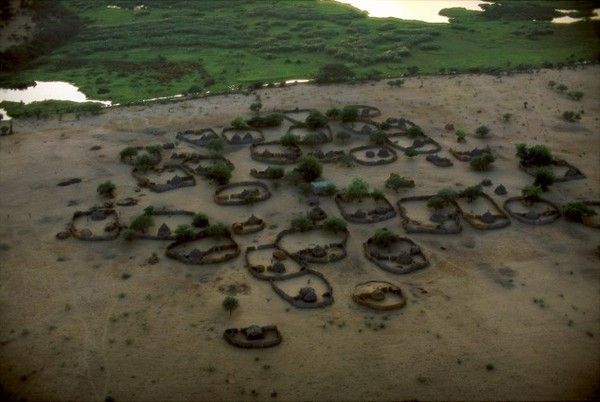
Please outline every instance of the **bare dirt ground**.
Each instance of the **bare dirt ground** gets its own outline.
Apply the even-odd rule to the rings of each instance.
[[[241,247],[271,242],[292,217],[309,210],[303,197],[285,185],[272,189],[273,198],[251,207],[221,207],[212,202],[214,187],[201,178],[196,186],[160,194],[138,191],[129,166],[119,163],[118,153],[124,146],[173,141],[177,130],[219,125],[247,112],[255,96],[229,95],[170,104],[109,109],[100,116],[73,119],[15,122],[16,135],[0,138],[0,379],[5,392],[32,400],[155,400],[402,400],[406,399],[517,400],[587,399],[598,395],[600,372],[600,231],[561,219],[548,226],[528,226],[515,221],[505,229],[485,233],[465,224],[461,235],[409,235],[431,259],[431,267],[406,275],[392,275],[364,259],[360,245],[380,226],[404,235],[399,218],[373,225],[349,224],[348,257],[331,265],[311,266],[325,275],[334,288],[334,305],[315,311],[297,311],[273,292],[269,284],[255,279],[244,269],[243,256],[219,266],[185,266],[162,255],[167,242],[117,240],[106,242],[59,241],[55,237],[75,212],[103,202],[96,193],[97,185],[108,178],[117,184],[117,198],[137,197],[138,207],[120,208],[126,222],[148,205],[206,212],[214,223],[243,221],[252,213],[266,220],[268,228],[259,234],[235,237]],[[463,188],[489,178],[515,195],[533,179],[517,168],[514,146],[519,142],[548,144],[557,156],[567,159],[585,173],[588,179],[556,184],[543,196],[560,204],[577,199],[600,200],[600,86],[598,66],[578,70],[549,71],[512,77],[466,76],[409,79],[403,88],[393,88],[382,82],[376,84],[321,86],[304,85],[260,91],[264,109],[306,107],[321,109],[352,103],[378,106],[385,117],[408,117],[443,145],[442,157],[457,144],[454,134],[443,130],[447,122],[471,132],[482,123],[492,128],[490,139],[468,138],[463,150],[490,145],[499,156],[492,171],[479,174],[455,159],[453,168],[437,168],[418,155],[413,161],[401,155],[396,163],[379,167],[325,165],[324,176],[342,187],[359,175],[380,189],[391,171],[415,179],[416,187],[397,194],[385,191],[392,204],[401,196],[431,194],[444,187]],[[355,304],[350,297],[356,283],[381,279],[401,286],[409,299],[405,309],[378,314]],[[224,328],[276,324],[285,338],[277,348],[252,351],[233,348],[221,338]],[[267,166],[251,160],[248,147],[226,148],[225,155],[235,163],[233,182],[250,178],[249,169]],[[579,103],[546,87],[551,79],[586,94]],[[241,306],[229,317],[220,305],[227,292],[236,293]],[[564,110],[585,110],[580,122],[573,124],[559,119]],[[333,200],[323,199],[322,206],[329,215],[340,216]],[[59,188],[57,182],[70,177],[81,177],[83,183]],[[145,262],[154,251],[162,258],[155,266]],[[514,115],[509,123],[501,121],[503,112]],[[501,204],[504,198],[491,194]]]

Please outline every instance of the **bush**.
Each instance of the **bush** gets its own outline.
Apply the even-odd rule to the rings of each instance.
[[[460,192],[460,196],[465,197],[471,201],[475,200],[477,198],[483,193],[482,188],[480,184],[468,187],[467,188]]]
[[[554,88],[556,86],[556,82],[552,80],[548,82],[548,87],[550,88]]]
[[[554,184],[556,178],[554,172],[551,167],[547,166],[543,166],[538,168],[537,168],[534,174],[535,179],[534,181],[534,185],[539,186],[543,191],[547,191],[550,185]]]
[[[214,181],[221,185],[228,183],[232,176],[232,170],[230,166],[223,161],[219,161],[206,169],[205,176],[209,179]]]
[[[208,226],[209,222],[209,218],[204,214],[202,213],[198,213],[193,216],[192,224],[196,227],[201,228]]]
[[[575,122],[581,119],[581,115],[580,114],[573,111],[565,111],[564,113],[563,111],[562,118],[566,121],[571,122]]]
[[[463,130],[462,129],[458,129],[455,133],[457,137],[457,142],[465,142],[467,133]]]
[[[177,226],[174,233],[175,237],[177,241],[181,241],[190,239],[194,237],[195,233],[191,226],[187,224],[182,224]]]
[[[272,179],[279,179],[283,177],[285,173],[283,168],[279,167],[276,167],[268,166],[265,172],[267,176],[268,177]]]
[[[316,146],[322,143],[322,136],[317,133],[313,132],[307,134],[303,137],[302,142],[305,145],[312,146]]]
[[[283,121],[283,115],[279,113],[271,113],[264,116],[255,116],[250,119],[246,122],[248,126],[255,128],[265,128],[276,127],[280,126]]]
[[[359,116],[359,111],[357,107],[353,106],[346,106],[342,109],[340,117],[342,122],[353,122],[358,120]]]
[[[250,110],[255,113],[258,113],[262,108],[262,103],[260,102],[253,102],[250,106]]]
[[[522,196],[526,199],[529,200],[535,200],[539,199],[541,192],[541,188],[537,186],[533,185],[526,185],[521,191]]]
[[[102,196],[109,198],[113,198],[114,196],[114,192],[116,188],[115,184],[114,184],[110,181],[106,181],[102,183],[97,187],[97,193],[101,195]]]
[[[369,141],[373,143],[378,145],[382,145],[386,144],[387,140],[387,135],[382,131],[377,130],[379,131],[372,132],[369,136]]]
[[[361,199],[369,196],[369,185],[364,179],[360,178],[354,178],[348,187],[343,190],[342,196],[345,200],[350,201],[357,200],[361,200]]]
[[[320,112],[318,111],[311,111],[305,121],[306,126],[311,129],[321,128],[326,126],[328,122],[328,118]]]
[[[228,311],[230,316],[231,316],[232,312],[239,307],[239,300],[232,296],[226,296],[222,303],[223,308],[227,311]]]
[[[224,143],[223,139],[219,138],[215,138],[210,140],[209,141],[206,145],[206,148],[213,154],[220,154],[223,152],[224,148]]]
[[[370,195],[373,199],[377,200],[381,200],[385,199],[385,197],[384,193],[380,190],[376,189],[376,190],[371,191]]]
[[[292,146],[297,145],[300,141],[300,137],[291,133],[292,132],[289,132],[285,134],[280,138],[280,143],[285,146]]]
[[[341,114],[341,110],[337,108],[330,108],[330,109],[326,111],[326,116],[330,119],[336,120],[340,118]]]
[[[294,170],[301,174],[305,182],[311,182],[320,177],[322,173],[323,169],[321,164],[315,157],[308,155],[304,155],[300,157],[298,165]]]
[[[411,148],[406,148],[408,149],[404,150],[404,155],[410,158],[412,158],[418,155],[418,153],[415,149]]]
[[[424,135],[424,131],[423,130],[420,126],[414,125],[410,127],[406,132],[409,137],[413,138]]]
[[[155,213],[155,209],[154,206],[149,206],[145,208],[144,209],[144,215],[153,215]]]
[[[146,171],[154,166],[155,160],[150,154],[146,152],[141,152],[143,153],[138,154],[135,160],[135,168],[142,171]]]
[[[394,173],[391,173],[389,177],[385,182],[385,187],[393,190],[397,192],[402,188],[407,188],[414,187],[415,185],[414,181]]]
[[[154,221],[151,215],[144,214],[135,218],[130,224],[129,228],[134,231],[138,231],[143,233],[152,226],[154,225]]]
[[[355,74],[352,70],[343,64],[339,63],[332,63],[321,66],[315,77],[315,83],[326,83],[341,82],[349,80],[354,78]]]
[[[441,190],[434,196],[430,198],[427,202],[427,207],[435,209],[440,209],[448,205],[458,196],[457,192],[451,189],[447,188]]]
[[[337,191],[337,189],[336,185],[332,183],[329,183],[322,189],[321,194],[325,196],[330,196],[334,195]]]
[[[132,147],[127,147],[120,151],[120,158],[123,159],[130,157],[136,156],[138,152],[138,151],[136,148]]]
[[[399,236],[385,228],[377,230],[371,238],[374,244],[380,247],[386,248],[390,246],[398,240]]]
[[[470,166],[477,171],[485,171],[489,169],[491,165],[495,160],[495,158],[492,154],[488,153],[483,153],[472,158],[470,162]]]
[[[350,133],[349,133],[345,131],[341,131],[337,133],[335,137],[338,141],[342,143],[346,143],[351,137]]]
[[[568,87],[567,86],[563,84],[559,84],[556,88],[559,92],[564,92],[568,90]]]
[[[516,154],[523,163],[528,165],[532,165],[539,166],[548,165],[552,163],[554,159],[549,148],[544,145],[535,145],[528,147],[524,144],[517,144],[516,148],[517,152]]]
[[[218,223],[211,225],[207,228],[204,231],[206,235],[213,237],[226,237],[230,235],[230,233],[229,229],[225,224],[221,223]]]
[[[133,230],[129,229],[128,229],[123,232],[124,239],[127,241],[133,241],[135,238],[135,233]]]
[[[512,114],[510,113],[504,113],[502,116],[503,121],[505,122],[509,122],[511,120],[512,116]]]
[[[583,218],[592,216],[596,215],[596,212],[585,204],[581,202],[574,202],[566,204],[562,208],[562,212],[566,219],[577,222],[582,222]]]
[[[580,91],[571,91],[567,93],[567,96],[571,99],[577,101],[581,100],[584,94]]]
[[[146,146],[145,149],[148,153],[155,155],[160,153],[162,149],[162,145],[158,144],[151,144],[153,145]]]
[[[248,128],[248,125],[246,121],[243,117],[238,116],[230,123],[233,128],[238,129],[243,129]]]
[[[476,134],[480,137],[486,137],[490,132],[490,128],[484,125],[480,125],[475,131]]]
[[[305,216],[300,216],[302,217],[297,217],[292,219],[291,224],[291,228],[296,231],[304,232],[310,230],[314,225],[312,221],[309,217]]]
[[[336,217],[329,217],[324,220],[323,224],[323,228],[328,231],[331,232],[335,233],[345,231],[347,228],[347,223],[343,219]]]

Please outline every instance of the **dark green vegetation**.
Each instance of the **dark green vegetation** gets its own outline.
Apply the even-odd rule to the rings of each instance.
[[[106,181],[102,183],[97,187],[97,193],[101,195],[102,196],[109,198],[113,198],[114,196],[114,192],[116,188],[115,184],[110,181]]]
[[[195,94],[210,90],[212,93],[257,86],[258,82],[275,82],[295,78],[319,78],[323,81],[355,80],[460,71],[493,73],[509,69],[524,70],[534,67],[560,66],[583,60],[596,61],[600,47],[596,33],[599,22],[584,22],[573,24],[550,24],[549,19],[558,15],[554,9],[577,9],[573,16],[588,16],[594,6],[594,1],[503,1],[487,7],[485,13],[448,8],[441,12],[452,19],[451,24],[432,24],[410,21],[368,18],[361,11],[330,1],[304,0],[283,0],[274,2],[263,0],[146,0],[144,9],[134,10],[138,0],[63,0],[33,2],[33,14],[38,28],[31,43],[13,47],[0,55],[0,85],[14,87],[35,80],[63,80],[72,82],[91,98],[112,100],[123,103],[180,93]],[[116,4],[120,9],[106,8]]]
[[[562,211],[563,215],[568,219],[572,221],[581,222],[584,218],[596,215],[596,212],[585,204],[580,202],[572,202],[574,203],[569,203],[563,206]]]

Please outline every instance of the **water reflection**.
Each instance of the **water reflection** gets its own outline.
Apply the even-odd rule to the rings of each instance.
[[[51,100],[60,100],[76,102],[93,102],[100,103],[106,106],[110,106],[113,102],[107,101],[91,100],[75,86],[67,82],[55,81],[44,82],[42,81],[36,81],[36,85],[23,89],[0,89],[0,101],[22,102],[26,104],[38,101]]]
[[[488,2],[479,0],[456,0],[452,1],[446,0],[338,0],[339,2],[349,4],[363,11],[367,11],[370,17],[376,17],[380,18],[393,17],[406,20],[415,20],[433,23],[448,23],[450,18],[439,15],[439,11],[446,8],[453,8],[458,7],[473,10],[483,11],[479,5]]]

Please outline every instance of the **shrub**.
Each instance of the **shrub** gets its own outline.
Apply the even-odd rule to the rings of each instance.
[[[553,170],[548,166],[544,166],[537,168],[534,174],[535,179],[534,181],[534,185],[539,186],[543,191],[547,191],[550,185],[554,184],[556,178]]]
[[[209,179],[214,181],[221,185],[228,183],[232,176],[232,171],[230,166],[224,162],[220,161],[206,169],[205,176]]]
[[[328,121],[327,117],[320,112],[318,111],[311,111],[305,121],[306,126],[309,128],[314,129],[324,127],[327,125]]]
[[[483,193],[482,188],[480,184],[468,187],[467,188],[460,192],[460,196],[465,197],[471,201],[475,200],[478,197]]]
[[[567,95],[570,99],[578,101],[581,100],[584,94],[580,91],[571,91],[567,93]]]
[[[556,82],[552,80],[548,82],[548,87],[553,88],[556,86]]]
[[[337,108],[331,108],[326,111],[326,115],[329,119],[336,120],[340,118],[341,114],[341,110]]]
[[[365,197],[369,196],[369,185],[364,179],[360,178],[354,178],[348,187],[344,188],[342,195],[345,200],[351,201],[356,200],[360,200]]]
[[[490,128],[484,125],[480,125],[475,131],[476,134],[480,137],[486,137],[490,132]]]
[[[386,248],[390,246],[398,240],[399,236],[385,228],[383,228],[375,231],[374,235],[371,238],[374,244],[380,247]]]
[[[455,133],[457,137],[457,142],[465,142],[466,140],[466,135],[467,135],[465,131],[461,129],[457,129]]]
[[[472,158],[470,162],[470,166],[477,171],[485,171],[489,169],[491,165],[495,160],[495,158],[492,154],[488,153],[483,153]]]
[[[568,90],[568,87],[567,86],[563,84],[559,84],[556,88],[559,92],[566,92],[564,91]]]
[[[144,215],[153,215],[155,213],[155,209],[154,206],[149,206],[145,208],[144,209]]]
[[[404,155],[410,158],[412,158],[418,155],[418,153],[415,149],[411,148],[406,148],[408,149],[404,150]]]
[[[581,202],[574,202],[566,204],[562,208],[562,212],[566,219],[573,221],[580,222],[586,217],[588,217],[596,215],[596,212],[585,204]]]
[[[253,102],[250,106],[250,110],[255,113],[258,113],[262,108],[262,103],[260,102]]]
[[[280,126],[283,121],[283,115],[279,113],[271,113],[264,116],[255,116],[248,120],[247,121],[247,125],[256,128],[265,128],[276,127]]]
[[[208,226],[209,222],[209,219],[205,214],[201,213],[196,213],[193,217],[192,223],[194,227],[202,228]]]
[[[187,240],[193,238],[195,234],[194,231],[190,225],[186,224],[182,224],[177,226],[174,233],[175,237],[177,241]]]
[[[383,145],[386,143],[387,139],[387,135],[382,131],[377,130],[379,131],[372,132],[369,136],[369,141],[375,144],[379,145]]]
[[[130,157],[136,156],[138,152],[138,151],[136,148],[132,147],[127,147],[120,151],[120,158],[123,159]]]
[[[343,219],[336,217],[329,217],[324,220],[323,224],[323,228],[328,231],[335,233],[339,232],[344,231],[347,229],[347,224]]]
[[[146,146],[145,149],[148,153],[155,155],[160,153],[162,149],[162,145],[158,144],[151,144],[153,145]]]
[[[345,131],[341,131],[337,133],[335,137],[336,139],[337,140],[342,143],[346,143],[351,137],[350,133],[349,133]]]
[[[575,122],[581,119],[581,115],[580,114],[573,111],[565,111],[564,113],[563,111],[562,118],[566,121],[571,122]]]
[[[116,188],[115,184],[114,184],[110,181],[106,181],[102,183],[97,187],[97,193],[101,195],[102,196],[109,198],[113,198],[114,196],[114,192]]]
[[[526,185],[521,191],[522,196],[526,199],[529,200],[535,200],[539,199],[541,192],[541,188],[537,186],[533,185]]]
[[[402,188],[407,188],[414,187],[415,185],[414,181],[394,173],[391,173],[389,177],[385,182],[385,187],[393,190],[397,192]]]
[[[226,296],[222,303],[223,308],[228,312],[229,312],[229,316],[231,316],[232,312],[239,307],[239,300],[232,296]]]
[[[135,238],[135,233],[133,230],[129,229],[128,229],[123,232],[124,239],[127,241],[133,241]]]
[[[285,146],[293,146],[298,144],[300,140],[300,137],[289,132],[285,134],[280,138],[280,143]]]
[[[340,117],[342,122],[353,122],[357,120],[358,120],[359,115],[359,111],[357,107],[353,106],[346,106],[342,109]]]
[[[152,226],[154,225],[154,221],[151,215],[144,214],[137,217],[131,222],[129,227],[131,230],[138,231],[143,233]]]
[[[337,191],[337,189],[336,185],[332,183],[329,183],[322,189],[321,194],[325,196],[330,196],[334,195]]]
[[[376,190],[371,191],[370,196],[376,200],[381,200],[385,198],[385,197],[384,193],[380,190],[376,189]]]
[[[291,223],[291,227],[293,230],[302,232],[310,230],[314,225],[312,221],[309,217],[305,216],[300,216],[302,217],[297,217],[292,219]]]
[[[313,156],[308,155],[304,155],[300,157],[298,165],[295,170],[301,174],[305,182],[311,182],[321,176],[323,169],[321,163]]]
[[[454,190],[448,188],[440,190],[435,196],[430,198],[427,202],[427,207],[435,209],[440,209],[450,204],[458,195]]]
[[[224,143],[223,139],[219,138],[213,138],[206,144],[206,148],[213,154],[220,154],[223,152],[224,148]]]
[[[424,131],[423,130],[420,126],[414,125],[410,127],[406,132],[409,137],[413,138],[424,135]]]
[[[154,159],[150,154],[146,152],[141,152],[143,153],[138,154],[135,160],[135,168],[142,171],[146,171],[151,168],[154,164],[155,160]]]
[[[314,132],[306,134],[303,138],[301,142],[305,145],[311,146],[315,146],[319,145],[322,141],[322,140],[321,136],[317,133]]]
[[[211,225],[207,228],[204,231],[206,235],[214,237],[226,237],[230,235],[230,233],[229,229],[225,224],[221,223],[218,223]]]
[[[248,125],[246,121],[243,117],[238,116],[230,123],[233,128],[238,129],[244,129],[248,127]]]
[[[524,144],[519,144],[516,146],[517,152],[516,154],[524,164],[540,166],[544,165],[548,165],[552,163],[554,159],[549,148],[547,146],[539,144],[528,147]]]
[[[276,167],[268,166],[265,172],[267,176],[268,177],[272,179],[279,179],[283,177],[285,173],[283,168],[279,167]]]
[[[354,78],[355,74],[352,70],[343,64],[339,63],[332,63],[321,66],[315,77],[315,82],[320,83],[324,83],[341,82],[349,80]]]
[[[512,116],[512,114],[510,113],[504,113],[502,116],[503,121],[505,122],[509,122],[511,120]]]

